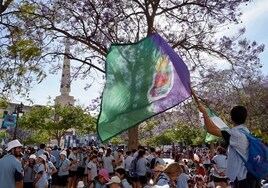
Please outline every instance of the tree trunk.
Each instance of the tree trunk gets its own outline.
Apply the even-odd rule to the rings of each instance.
[[[58,147],[62,147],[60,145],[61,141],[61,137],[62,137],[58,130],[56,130],[54,136],[54,137],[57,141]]]
[[[128,144],[128,148],[129,150],[136,149],[137,149],[139,144],[138,137],[138,133],[139,125],[136,126],[129,129],[128,130],[128,138],[129,136]]]
[[[57,138],[58,146],[61,147],[60,145],[61,139],[61,137],[59,137]]]

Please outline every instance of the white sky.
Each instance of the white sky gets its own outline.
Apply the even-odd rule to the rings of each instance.
[[[259,44],[263,43],[264,45],[265,43],[265,48],[264,52],[260,54],[261,63],[265,66],[263,66],[262,70],[265,75],[268,75],[268,34],[267,36],[268,30],[268,16],[267,12],[268,8],[268,1],[266,0],[257,0],[250,3],[244,9],[245,11],[243,12],[242,21],[243,21],[242,25],[246,27],[246,37],[252,41],[254,40]]]
[[[262,70],[265,75],[268,75],[268,23],[268,18],[267,14],[268,6],[268,0],[257,0],[250,3],[245,7],[243,7],[243,14],[242,19],[243,23],[239,24],[239,28],[245,26],[246,28],[246,37],[252,41],[255,40],[259,44],[264,43],[266,47],[264,52],[260,56],[262,65],[264,65]],[[47,104],[49,95],[53,99],[60,94],[60,85],[61,71],[59,71],[58,75],[50,75],[40,84],[36,86],[31,90],[30,94],[30,98],[33,100],[34,104],[44,105]],[[99,96],[99,92],[101,92],[101,88],[100,84],[96,83],[89,89],[86,91],[83,89],[85,85],[86,81],[79,80],[72,83],[71,88],[71,93],[70,95],[74,96],[77,101],[76,104],[80,104],[87,105],[91,104],[91,100]],[[231,28],[225,32],[236,32],[238,26],[228,26]],[[22,102],[26,105],[30,105],[25,100],[21,99],[17,99],[16,101],[12,101],[18,103]],[[101,76],[101,73],[98,74]]]

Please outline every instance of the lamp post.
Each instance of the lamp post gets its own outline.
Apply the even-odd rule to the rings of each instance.
[[[16,105],[14,110],[13,114],[16,114],[16,118],[15,127],[14,131],[13,140],[16,139],[17,135],[17,131],[18,123],[19,115],[24,112],[22,110],[24,105],[23,104],[23,103],[18,104],[20,105]]]

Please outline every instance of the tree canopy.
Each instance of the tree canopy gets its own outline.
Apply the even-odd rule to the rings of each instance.
[[[231,36],[225,36],[219,37],[219,32],[228,29],[229,24],[239,24],[241,14],[240,5],[249,2],[249,0],[207,1],[200,0],[196,1],[190,0],[179,1],[163,0],[135,0],[129,1],[119,0],[113,1],[109,0],[84,2],[71,0],[49,0],[45,1],[35,0],[23,0],[18,2],[10,1],[2,2],[0,27],[4,30],[1,37],[2,44],[0,53],[4,54],[6,64],[1,64],[8,75],[14,75],[12,80],[41,81],[46,74],[44,67],[49,67],[52,72],[59,68],[59,60],[63,54],[79,63],[73,65],[75,77],[85,78],[91,74],[93,70],[105,73],[104,66],[105,58],[111,43],[124,43],[135,42],[149,35],[153,32],[157,32],[165,38],[170,44],[184,59],[192,73],[202,79],[207,69],[218,59],[225,61],[238,74],[244,74],[261,66],[258,56],[264,49],[264,45],[258,45],[256,41],[251,42],[244,38],[245,28],[242,28]],[[65,38],[71,38],[72,49],[70,54],[64,54],[64,45]],[[16,67],[10,67],[10,60],[15,63]],[[8,79],[2,75],[2,82]],[[29,76],[30,73],[35,73],[35,76]]]
[[[96,131],[96,119],[92,117],[88,114],[80,107],[54,105],[56,106],[43,106],[33,107],[30,112],[27,113],[20,118],[18,123],[19,127],[28,130],[33,130],[30,142],[34,141],[33,137],[36,138],[35,141],[41,140],[45,138],[49,139],[56,139],[60,146],[60,141],[63,136],[69,131],[73,131],[75,129],[77,136],[80,132],[80,134],[86,133],[88,134]],[[46,137],[42,137],[43,134]]]
[[[1,29],[0,38],[0,87],[1,91],[0,93],[0,97],[6,99],[11,99],[17,95],[21,95],[27,98],[27,94],[33,83],[39,83],[42,81],[46,74],[43,69],[44,67],[39,62],[41,54],[41,46],[37,46],[38,44],[29,36],[27,36],[27,29],[22,26],[26,23],[21,19],[22,14],[27,14],[28,10],[21,7],[17,7],[15,1],[14,3],[12,0],[0,1],[0,31]]]
[[[1,43],[0,50],[1,59],[0,84],[2,91],[7,92],[15,88],[18,93],[25,93],[21,90],[26,89],[26,94],[32,85],[39,82],[49,73],[55,73],[60,67],[60,61],[65,55],[75,62],[72,66],[74,78],[87,78],[92,76],[94,72],[105,73],[104,64],[111,43],[134,43],[154,32],[158,32],[170,44],[186,63],[191,73],[191,78],[194,86],[201,88],[210,84],[209,90],[199,89],[203,96],[216,94],[217,98],[221,98],[222,87],[228,87],[230,91],[234,89],[241,90],[223,83],[217,91],[211,86],[223,72],[226,77],[235,78],[234,82],[241,83],[239,87],[243,86],[249,76],[256,75],[261,67],[259,56],[264,50],[264,45],[247,39],[243,36],[247,29],[241,28],[236,33],[220,34],[228,29],[228,25],[241,23],[241,5],[248,3],[251,0],[234,0],[216,1],[194,0],[133,0],[129,1],[121,0],[94,0],[90,1],[60,0],[29,0],[15,1],[1,1],[0,10],[1,17],[0,26],[1,31],[0,38]],[[64,54],[64,43],[67,37],[71,42],[71,53]],[[220,71],[212,68],[217,66],[218,62],[224,62],[224,66],[230,70]],[[222,105],[230,105],[223,101]]]

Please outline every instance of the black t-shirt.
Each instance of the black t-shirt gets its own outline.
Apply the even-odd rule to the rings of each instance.
[[[221,130],[222,136],[227,145],[229,145],[230,141],[230,136],[231,136],[227,131],[223,130],[222,131]]]
[[[21,181],[23,178],[23,176],[21,172],[19,172],[16,170],[14,174],[15,181]]]
[[[155,165],[155,160],[157,159],[153,158],[150,163],[150,168],[153,169],[154,169]]]

